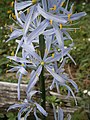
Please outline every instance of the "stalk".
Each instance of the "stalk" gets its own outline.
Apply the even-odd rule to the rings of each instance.
[[[40,84],[41,98],[41,105],[46,111],[46,97],[45,88],[45,84],[44,71],[44,66],[42,66],[42,70],[40,75],[39,78]],[[39,38],[39,47],[41,58],[43,59],[45,51],[45,40],[43,35],[40,35]],[[44,116],[42,116],[42,120],[45,120],[47,118]]]

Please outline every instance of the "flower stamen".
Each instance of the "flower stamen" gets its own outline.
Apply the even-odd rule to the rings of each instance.
[[[10,32],[14,31],[13,30],[11,26],[10,28]]]
[[[11,5],[9,6],[13,7],[14,6],[14,2],[11,2]]]
[[[54,5],[52,9],[51,7],[50,10],[56,10],[56,5]]]
[[[11,56],[14,56],[14,51],[12,51]]]
[[[21,66],[24,67],[24,64],[22,62]]]
[[[50,25],[52,25],[53,21],[51,19],[50,21]]]
[[[41,61],[40,65],[41,64],[43,67],[44,65],[44,61]]]
[[[63,26],[62,25],[62,24],[59,25],[60,27],[61,30]]]
[[[68,14],[68,20],[70,20],[72,14]]]
[[[53,59],[55,55],[55,54],[53,52],[52,57]]]
[[[32,4],[36,4],[37,2],[37,0],[32,0]]]
[[[65,2],[62,2],[60,6],[62,7],[63,6]]]
[[[27,15],[30,11],[30,8],[27,9]]]

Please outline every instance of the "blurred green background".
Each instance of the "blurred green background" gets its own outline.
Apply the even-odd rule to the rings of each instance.
[[[79,91],[78,96],[83,97],[82,104],[85,102],[84,98],[85,99],[87,100],[85,101],[89,104],[89,108],[90,106],[90,104],[88,99],[90,99],[90,96],[86,95],[86,97],[83,95],[83,91],[86,90],[90,91],[90,1],[88,0],[80,0],[82,1],[76,0],[70,0],[70,3],[75,2],[74,10],[78,12],[83,11],[85,11],[87,14],[88,15],[79,20],[77,25],[75,26],[79,28],[81,27],[81,29],[76,31],[77,32],[72,32],[70,33],[72,38],[73,38],[74,42],[74,46],[71,52],[72,57],[73,57],[77,64],[76,66],[69,60],[67,64],[66,63],[65,68],[67,72],[73,80],[77,83],[79,87]],[[13,40],[7,43],[5,42],[9,36],[8,35],[12,32],[6,26],[12,25],[15,23],[9,17],[12,12],[14,12],[13,8],[11,4],[11,2],[14,0],[0,0],[0,81],[15,82],[17,82],[17,80],[14,73],[6,73],[7,69],[9,69],[8,63],[9,65],[10,63],[10,62],[7,58],[6,60],[6,56],[11,54],[13,50],[14,52],[16,48],[15,41]],[[74,120],[85,120],[77,117],[75,118],[72,119]]]

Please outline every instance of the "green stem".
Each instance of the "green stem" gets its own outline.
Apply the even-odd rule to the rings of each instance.
[[[39,78],[40,84],[41,98],[41,105],[46,111],[46,97],[45,88],[45,84],[44,71],[44,66],[42,66],[42,70]],[[45,40],[43,35],[40,35],[39,38],[39,47],[41,58],[43,59],[45,51]],[[47,118],[44,116],[42,116],[42,120],[45,120]]]

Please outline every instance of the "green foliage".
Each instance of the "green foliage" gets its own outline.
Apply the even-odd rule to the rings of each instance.
[[[16,113],[10,112],[9,112],[6,114],[0,113],[0,120],[16,120],[17,116]]]
[[[8,120],[16,120],[16,117],[18,117],[14,114],[9,112],[8,114],[7,112],[7,116]]]
[[[0,119],[3,119],[5,117],[3,113],[0,113]]]
[[[88,77],[90,73],[90,4],[88,4],[84,2],[83,4],[83,2],[74,6],[76,6],[75,9],[74,7],[75,11],[85,11],[87,14],[87,16],[83,18],[82,19],[78,24],[73,27],[78,27],[79,29],[81,25],[81,30],[77,30],[76,33],[76,34],[72,32],[71,35],[74,41],[74,43],[75,43],[73,48],[71,52],[72,57],[74,58],[77,64],[77,67],[75,72],[77,80],[82,80],[88,78]],[[71,64],[72,64],[70,60],[69,62]]]
[[[72,115],[72,119],[70,120],[89,120],[88,116],[86,112],[83,108],[82,108],[78,110]]]

